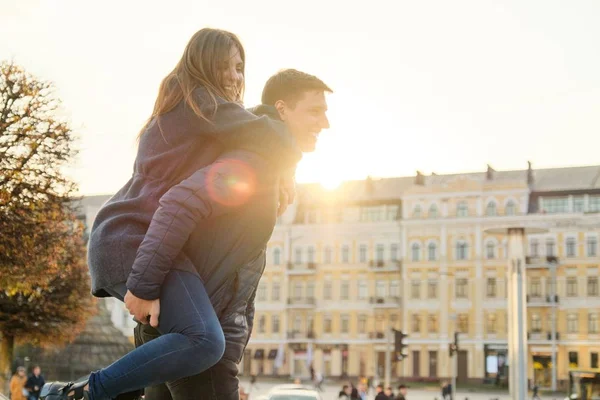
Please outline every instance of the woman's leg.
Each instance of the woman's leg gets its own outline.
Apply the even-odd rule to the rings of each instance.
[[[89,384],[91,400],[109,400],[121,393],[129,392],[149,386],[197,374],[216,364],[222,357],[225,345],[225,339],[219,322],[202,282],[197,276],[187,272],[173,270],[167,276],[161,289],[159,325],[157,329],[163,335],[134,350],[108,367],[91,374]]]

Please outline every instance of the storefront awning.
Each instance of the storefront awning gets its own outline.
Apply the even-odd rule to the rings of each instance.
[[[264,350],[262,349],[258,349],[255,351],[254,358],[255,359],[264,359]]]
[[[273,360],[277,358],[278,349],[273,349],[269,351],[268,358],[269,360]]]

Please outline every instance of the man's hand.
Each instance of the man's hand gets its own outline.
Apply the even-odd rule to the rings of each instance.
[[[160,299],[150,300],[139,299],[128,290],[125,296],[124,300],[126,307],[131,315],[138,321],[143,324],[148,324],[148,319],[151,327],[157,327],[160,313]]]
[[[296,191],[295,186],[295,180],[294,171],[290,171],[283,174],[280,179],[279,190],[279,205],[278,209],[277,216],[281,216],[287,209],[288,205],[292,204],[295,200]]]

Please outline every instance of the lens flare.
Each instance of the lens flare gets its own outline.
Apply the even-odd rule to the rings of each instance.
[[[207,190],[212,200],[228,207],[238,207],[248,202],[249,198],[256,192],[257,185],[255,172],[251,166],[244,162],[239,160],[229,159],[212,165],[207,177]]]

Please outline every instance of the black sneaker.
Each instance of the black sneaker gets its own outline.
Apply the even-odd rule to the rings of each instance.
[[[87,379],[83,381],[73,382],[54,382],[46,383],[43,387],[40,394],[40,400],[89,400],[89,391],[84,389],[88,383]]]

